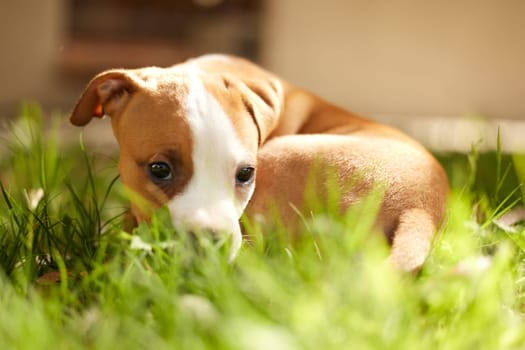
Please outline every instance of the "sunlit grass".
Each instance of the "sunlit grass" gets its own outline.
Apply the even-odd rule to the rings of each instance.
[[[150,225],[141,225],[131,234],[121,230],[125,205],[114,159],[92,154],[80,144],[73,147],[59,144],[60,136],[54,132],[43,134],[39,108],[28,106],[9,129],[7,140],[2,140],[0,170],[0,349],[142,349],[423,349],[509,349],[525,347],[525,263],[525,228],[516,224],[513,233],[503,231],[494,222],[513,207],[523,205],[524,155],[503,156],[498,153],[441,156],[452,184],[447,223],[436,240],[430,257],[418,276],[402,274],[384,263],[389,249],[380,237],[369,233],[376,203],[372,198],[342,215],[330,211],[305,219],[304,232],[297,242],[292,242],[282,225],[268,232],[254,223],[248,240],[234,264],[227,264],[228,242],[213,243],[204,237],[195,239],[182,233],[175,234],[165,211],[159,212]],[[39,188],[44,195],[37,201]]]

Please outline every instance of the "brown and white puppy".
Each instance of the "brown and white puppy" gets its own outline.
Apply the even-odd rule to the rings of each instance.
[[[267,215],[276,209],[284,221],[292,226],[298,219],[296,208],[305,209],[305,189],[314,167],[319,175],[315,183],[319,198],[323,198],[327,190],[324,182],[329,176],[318,169],[336,170],[336,178],[342,189],[340,208],[344,210],[376,186],[385,188],[384,197],[377,221],[392,245],[390,260],[404,270],[414,270],[420,267],[428,254],[432,238],[444,215],[448,183],[442,167],[423,147],[398,130],[359,117],[288,83],[244,59],[220,55],[207,55],[167,68],[150,67],[130,70],[117,69],[103,72],[90,82],[69,119],[74,125],[83,126],[94,117],[110,116],[113,130],[120,147],[119,170],[123,184],[146,200],[153,209],[166,204],[171,213],[175,227],[189,230],[206,229],[231,235],[233,241],[231,259],[235,256],[241,244],[242,237],[239,219],[243,213]],[[132,203],[132,213],[139,222],[148,219],[152,212],[146,206]]]

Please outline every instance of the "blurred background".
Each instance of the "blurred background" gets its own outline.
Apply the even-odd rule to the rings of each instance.
[[[525,1],[519,0],[325,0],[21,0],[13,1],[1,0],[0,5],[0,119],[14,116],[21,101],[38,101],[46,111],[67,113],[73,106],[85,85],[94,74],[108,68],[155,65],[166,66],[203,53],[222,52],[240,55],[254,60],[288,80],[358,113],[398,126],[430,147],[439,150],[468,150],[473,142],[483,148],[494,148],[498,127],[501,131],[504,150],[525,150]],[[99,139],[106,134],[97,133]]]

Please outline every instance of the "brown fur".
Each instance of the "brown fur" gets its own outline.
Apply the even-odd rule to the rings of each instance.
[[[272,209],[268,203],[273,203],[284,220],[291,225],[299,219],[293,207],[306,209],[304,189],[313,163],[329,169],[337,169],[337,177],[340,184],[355,183],[351,188],[344,190],[341,205],[343,209],[353,204],[375,186],[384,186],[385,194],[377,222],[393,245],[389,261],[404,270],[416,270],[420,268],[428,254],[433,236],[443,219],[448,189],[447,177],[438,162],[419,144],[399,131],[352,114],[282,80],[251,63],[239,58],[205,57],[165,69],[148,68],[137,70],[114,70],[103,73],[92,80],[70,117],[73,124],[84,125],[94,116],[111,115],[114,132],[121,147],[119,169],[124,183],[156,206],[162,205],[182,190],[192,174],[191,154],[192,148],[191,136],[185,125],[181,109],[174,101],[180,101],[184,93],[184,73],[188,64],[198,67],[205,86],[219,102],[234,124],[239,137],[247,147],[257,153],[257,175],[255,192],[245,212],[249,215],[268,214]],[[153,150],[159,147],[158,143],[163,143],[177,155],[182,174],[177,186],[169,189],[158,189],[148,181],[139,163],[151,161]],[[150,215],[139,208],[134,208],[134,214],[139,220],[146,219]],[[151,89],[148,79],[154,79],[157,84]],[[322,183],[318,182],[320,197],[324,191]],[[166,157],[164,153],[153,157]]]

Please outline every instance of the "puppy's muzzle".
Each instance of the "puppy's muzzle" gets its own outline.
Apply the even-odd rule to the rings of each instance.
[[[240,231],[236,232],[232,232],[209,227],[204,227],[202,228],[194,228],[186,229],[185,232],[187,232],[194,247],[198,249],[201,245],[201,239],[207,240],[214,245],[219,247],[229,243],[229,249],[228,262],[231,264],[238,254],[242,243],[242,235]]]

